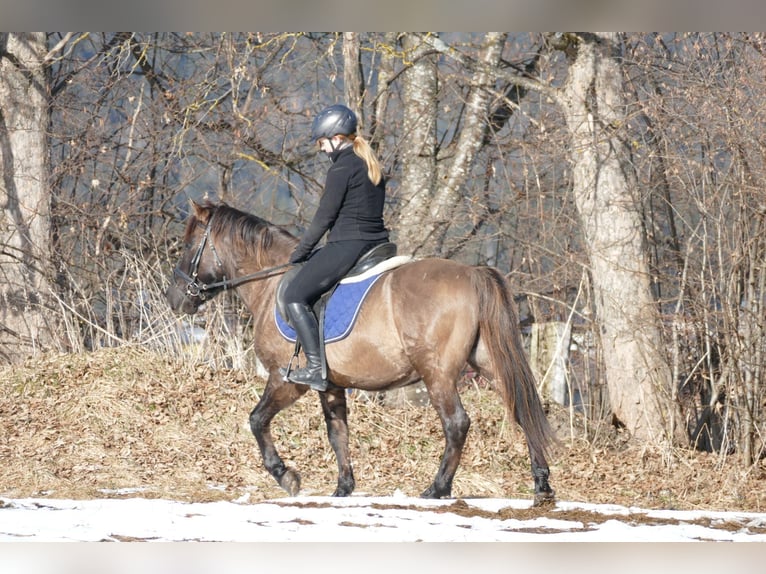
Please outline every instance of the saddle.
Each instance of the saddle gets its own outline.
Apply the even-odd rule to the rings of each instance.
[[[359,278],[376,265],[386,260],[394,257],[397,253],[397,247],[395,243],[387,242],[375,246],[361,256],[355,264],[339,283],[352,281]],[[301,269],[302,264],[298,264],[284,274],[277,288],[276,295],[276,303],[279,313],[289,324],[284,298],[284,293],[287,287]],[[320,315],[319,311],[326,307],[327,302],[337,286],[337,284],[319,298],[313,309],[319,321]],[[320,337],[323,331],[320,324]]]
[[[387,242],[375,246],[361,256],[349,272],[335,285],[319,298],[313,308],[319,325],[320,355],[323,368],[323,377],[327,379],[327,367],[325,351],[325,322],[327,306],[332,296],[341,284],[345,285],[359,283],[365,294],[369,287],[362,283],[386,270],[396,267],[411,259],[407,256],[397,256],[397,245],[391,242]],[[303,264],[299,264],[284,274],[278,286],[276,293],[276,311],[286,324],[290,327],[284,299],[284,292],[300,270]],[[295,346],[295,351],[286,370],[289,373],[293,359],[298,356],[300,349],[300,344],[296,337]]]

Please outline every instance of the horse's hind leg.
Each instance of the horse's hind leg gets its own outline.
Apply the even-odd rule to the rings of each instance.
[[[285,466],[275,447],[270,428],[271,422],[276,414],[296,402],[309,388],[296,385],[286,384],[281,381],[278,374],[272,374],[270,377],[261,399],[251,413],[249,419],[250,427],[260,449],[264,466],[276,480],[281,487],[293,497],[300,492],[300,474],[296,471]]]
[[[445,448],[440,465],[433,482],[420,496],[424,498],[438,498],[451,497],[452,483],[461,458],[462,452],[470,425],[470,419],[463,406],[453,381],[438,384],[426,381],[430,399],[440,418],[445,437]]]
[[[336,489],[332,496],[341,497],[349,496],[355,488],[355,481],[349,455],[349,439],[347,419],[347,401],[344,389],[333,389],[320,394],[320,399],[327,428],[328,438],[336,456],[338,467],[338,480]]]
[[[547,463],[543,454],[536,451],[528,442],[531,465],[535,491],[533,506],[541,506],[555,503],[555,492],[549,483],[549,468]]]

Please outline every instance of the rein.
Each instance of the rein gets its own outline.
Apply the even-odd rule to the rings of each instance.
[[[283,264],[261,270],[257,272],[235,278],[229,279],[224,276],[222,280],[210,283],[201,283],[198,276],[199,266],[203,252],[208,241],[218,267],[222,267],[223,263],[220,258],[210,237],[211,225],[215,215],[215,211],[209,219],[204,232],[191,263],[191,270],[189,275],[176,265],[172,275],[179,277],[187,282],[186,294],[191,297],[198,297],[205,301],[217,294],[218,290],[234,288],[244,283],[269,277],[277,274],[283,269],[293,265],[289,263]],[[198,225],[202,224],[198,220]]]

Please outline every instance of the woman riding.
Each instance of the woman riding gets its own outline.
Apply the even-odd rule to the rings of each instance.
[[[344,105],[336,104],[321,111],[314,119],[311,132],[312,141],[318,142],[320,150],[328,154],[332,162],[327,174],[325,185],[316,213],[290,258],[290,263],[304,263],[285,291],[284,296],[288,318],[297,335],[307,360],[306,366],[288,373],[288,380],[293,383],[307,385],[318,391],[326,391],[328,383],[322,376],[318,322],[312,308],[315,302],[347,273],[361,256],[374,246],[388,241],[389,234],[383,220],[385,193],[385,183],[379,162],[368,142],[356,134],[357,118],[353,111]],[[313,249],[327,232],[326,244],[318,250]]]

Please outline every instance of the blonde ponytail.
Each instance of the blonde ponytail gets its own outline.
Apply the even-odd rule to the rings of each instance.
[[[353,135],[349,137],[353,142],[354,153],[359,157],[364,160],[367,166],[369,179],[376,185],[378,185],[382,179],[382,170],[379,161],[371,147],[367,141],[363,137]]]

